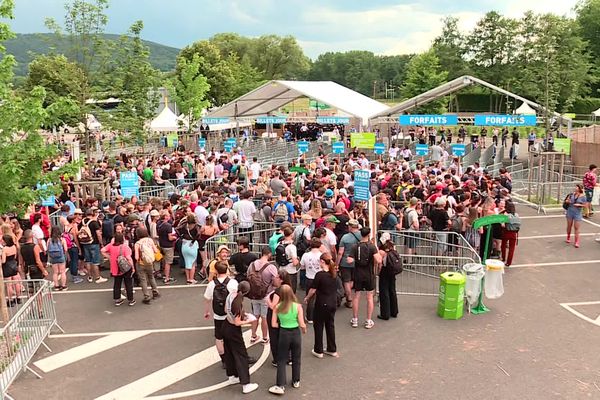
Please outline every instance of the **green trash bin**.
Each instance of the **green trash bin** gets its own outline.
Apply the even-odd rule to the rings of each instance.
[[[440,286],[439,293],[437,314],[444,319],[455,320],[461,318],[463,314],[464,296],[465,280],[465,276],[458,272],[447,272],[440,275]]]

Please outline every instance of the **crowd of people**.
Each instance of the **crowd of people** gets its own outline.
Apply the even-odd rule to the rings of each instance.
[[[78,284],[86,279],[97,284],[107,283],[105,268],[113,279],[113,305],[136,305],[134,287],[141,287],[144,305],[160,299],[160,284],[171,285],[183,270],[186,284],[193,285],[207,279],[205,317],[214,321],[216,346],[230,383],[241,383],[244,394],[256,390],[257,385],[250,382],[249,359],[242,335],[243,325],[251,325],[251,341],[269,345],[277,375],[270,393],[283,394],[287,387],[286,365],[292,364],[291,387],[300,387],[302,336],[311,324],[315,335],[310,353],[319,359],[340,357],[335,337],[336,311],[341,306],[351,309],[350,327],[359,328],[361,298],[367,305],[362,327],[372,329],[376,319],[383,321],[399,316],[395,282],[402,269],[402,256],[418,252],[420,232],[434,232],[440,246],[435,253],[439,257],[451,255],[443,245],[452,245],[460,235],[485,259],[497,256],[509,267],[513,261],[521,223],[511,197],[512,177],[503,167],[495,177],[477,164],[464,166],[447,152],[444,144],[434,143],[443,147],[442,157],[416,161],[393,144],[388,157],[374,159],[353,148],[340,159],[322,151],[312,160],[298,159],[287,165],[262,166],[256,158],[251,159],[240,151],[175,152],[165,156],[120,156],[112,163],[104,159],[92,162],[83,175],[109,178],[114,184],[111,199],[87,198],[76,191],[72,180],[63,182],[63,194],[57,198],[58,224],[51,227],[48,207],[32,208],[26,221],[7,216],[2,224],[2,265],[5,278],[17,280],[25,276],[52,279],[54,290],[67,290],[69,283]],[[192,182],[167,198],[123,198],[118,183],[118,173],[124,171],[136,171],[142,184],[157,185],[171,180]],[[376,197],[376,223],[370,222],[366,202],[354,198],[354,170],[370,170],[370,193]],[[478,218],[497,214],[507,215],[509,222],[479,229],[473,225]],[[566,200],[569,204],[567,213],[585,203],[585,191],[597,184],[588,180],[587,186]],[[19,300],[19,287],[9,287],[8,302],[13,307]],[[209,251],[207,244],[219,235],[225,239],[215,251]],[[399,245],[394,240],[395,232],[403,232],[407,239]],[[375,310],[375,290],[379,292],[379,310]],[[377,226],[379,234],[374,237],[369,226]],[[271,226],[268,238],[264,238],[264,226]],[[577,224],[574,245],[579,246]]]

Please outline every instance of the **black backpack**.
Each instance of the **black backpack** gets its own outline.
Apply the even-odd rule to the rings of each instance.
[[[295,244],[297,249],[297,254],[298,258],[301,258],[303,254],[307,253],[306,252],[309,248],[309,243],[304,234],[304,233],[307,228],[305,226],[300,235],[297,239]]]
[[[212,302],[213,313],[216,315],[222,316],[226,315],[225,308],[225,304],[227,297],[229,293],[227,287],[230,278],[226,278],[222,283],[218,279],[214,279],[215,285]]]
[[[290,261],[287,256],[286,253],[287,244],[282,243],[284,242],[279,242],[276,248],[275,253],[275,260],[278,266],[280,267],[287,266],[290,262]]]
[[[371,259],[370,254],[369,247],[368,243],[362,242],[357,243],[357,251],[356,249],[357,256],[355,260],[355,268],[369,268]]]
[[[391,211],[387,211],[383,216],[381,220],[381,222],[378,228],[380,230],[392,230],[396,227],[390,225],[389,220],[392,213]]]
[[[387,253],[386,260],[386,266],[390,272],[394,275],[398,275],[403,271],[403,267],[402,260],[398,253],[395,249],[391,250]]]

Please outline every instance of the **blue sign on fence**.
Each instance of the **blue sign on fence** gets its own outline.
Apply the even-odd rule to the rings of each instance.
[[[206,139],[204,138],[199,138],[198,140],[198,144],[199,148],[205,148],[206,146]]]
[[[429,152],[429,146],[425,144],[417,144],[415,149],[415,153],[419,156],[424,156],[428,154]]]
[[[347,125],[351,122],[349,117],[317,117],[317,123],[322,124],[340,124]]]
[[[370,179],[371,175],[370,171],[366,170],[355,170],[354,173],[354,199],[358,201],[367,201],[371,198],[370,189]]]
[[[309,142],[305,141],[298,141],[297,144],[298,150],[300,154],[304,154],[304,153],[308,152],[309,146]]]
[[[421,125],[458,125],[458,115],[399,115],[399,121],[400,125],[408,126]]]
[[[375,143],[374,148],[374,152],[376,155],[380,155],[384,154],[385,150],[385,144],[383,143]]]
[[[464,144],[455,144],[453,145],[452,146],[452,152],[454,156],[461,157],[465,155],[466,151],[466,145]]]
[[[344,144],[343,142],[335,142],[332,144],[332,148],[333,154],[344,154],[345,151]]]
[[[229,118],[225,117],[210,117],[206,118],[202,118],[202,123],[205,124],[209,125],[220,124],[224,124],[229,123]]]
[[[56,204],[56,200],[54,195],[51,195],[46,198],[42,199],[41,205],[44,206],[55,206]],[[37,184],[37,189],[40,190],[46,190],[49,186],[45,184],[39,185],[41,184]]]
[[[123,197],[130,198],[134,196],[139,197],[139,179],[137,173],[128,171],[129,172],[120,172],[120,179],[121,193]]]
[[[537,118],[536,115],[504,115],[485,114],[481,115],[474,115],[474,125],[479,126],[535,126],[537,122]]]
[[[267,116],[263,116],[261,117],[257,117],[256,119],[256,123],[261,124],[285,124],[287,119],[286,117]]]

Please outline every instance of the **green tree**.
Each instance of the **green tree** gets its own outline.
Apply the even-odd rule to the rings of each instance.
[[[577,5],[575,9],[577,14],[576,20],[578,25],[578,31],[581,38],[587,42],[587,46],[594,62],[595,68],[596,70],[600,70],[600,0],[581,0]],[[592,85],[593,94],[597,96],[600,92],[600,85],[598,85],[598,80]]]
[[[174,81],[174,85],[177,103],[183,114],[188,115],[189,125],[189,132],[191,132],[193,125],[194,127],[202,116],[202,110],[207,108],[211,104],[206,100],[206,96],[210,88],[207,78],[199,73],[201,62],[201,56],[195,53],[190,61],[182,57],[178,58],[177,65],[179,72]]]
[[[430,50],[424,53],[414,56],[408,64],[406,74],[406,78],[401,89],[402,95],[406,98],[410,98],[423,93],[440,85],[447,81],[448,72],[442,71],[438,59],[433,50]],[[445,112],[445,108],[446,101],[443,99],[429,102],[418,108],[418,112],[438,114]]]
[[[452,16],[448,16],[441,20],[443,24],[442,33],[434,41],[432,47],[435,54],[438,58],[442,69],[448,72],[448,79],[451,80],[469,73],[468,64],[464,59],[465,49],[465,40],[464,35],[458,30],[458,18]]]
[[[305,77],[310,68],[310,60],[304,54],[302,49],[298,44],[295,38],[291,36],[264,35],[254,40],[249,49],[248,55],[250,63],[256,70],[260,72],[263,78],[267,80],[276,79],[301,79]]]
[[[378,84],[382,84],[383,80],[380,76],[379,72],[380,64],[380,59],[371,52],[365,51],[351,51],[347,52],[328,52],[320,55],[313,64],[309,76],[311,80],[330,80],[366,95],[372,96],[378,92],[377,88]]]

